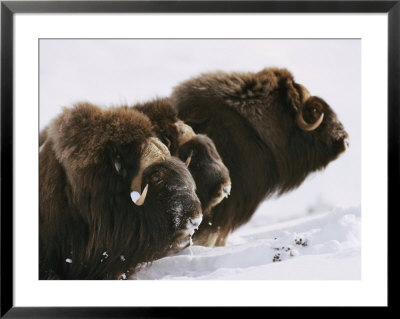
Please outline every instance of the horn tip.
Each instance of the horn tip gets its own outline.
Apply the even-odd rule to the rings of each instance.
[[[145,188],[144,188],[142,193],[139,198],[135,203],[137,206],[140,206],[144,204],[147,194],[148,190],[148,184],[146,184]]]

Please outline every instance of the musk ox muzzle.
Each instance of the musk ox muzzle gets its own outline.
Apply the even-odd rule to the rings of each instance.
[[[147,167],[143,172],[142,184],[148,186],[148,193],[146,201],[143,206],[147,210],[161,215],[165,215],[167,222],[163,227],[169,232],[173,234],[168,250],[170,254],[175,252],[185,247],[189,242],[191,237],[202,221],[202,210],[200,201],[196,193],[196,185],[192,176],[183,162],[173,156],[163,161],[154,163]]]
[[[197,184],[197,193],[202,204],[204,214],[230,195],[232,185],[228,168],[224,165],[223,161],[218,153],[212,140],[204,134],[199,134],[189,140],[180,147],[178,151],[178,155],[181,160],[184,161]]]

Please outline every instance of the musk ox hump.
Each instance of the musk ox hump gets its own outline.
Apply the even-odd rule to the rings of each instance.
[[[175,87],[171,96],[171,100],[177,108],[180,115],[187,110],[181,110],[182,106],[186,107],[193,105],[193,109],[211,100],[216,104],[213,107],[227,106],[242,116],[242,117],[257,133],[262,139],[266,143],[270,141],[272,136],[280,134],[281,130],[279,125],[271,125],[271,123],[278,123],[283,120],[279,117],[280,112],[279,108],[284,108],[288,104],[294,116],[296,109],[300,108],[301,102],[301,98],[298,91],[294,86],[294,80],[292,75],[287,69],[270,68],[266,68],[257,73],[240,73],[236,72],[228,73],[223,72],[207,73],[184,82]],[[287,96],[286,97],[282,106],[281,99],[283,95]],[[283,128],[286,123],[282,123]]]
[[[50,124],[47,136],[54,142],[54,149],[57,159],[62,163],[76,169],[83,169],[88,166],[98,164],[104,160],[105,148],[111,144],[132,144],[141,147],[144,143],[146,139],[152,136],[151,123],[147,117],[141,113],[129,109],[124,107],[116,108],[102,109],[90,103],[77,103],[72,109],[64,108],[62,113]]]
[[[134,147],[133,152],[140,158],[138,171],[131,183],[131,191],[142,192],[141,178],[143,170],[154,162],[161,161],[171,156],[167,147],[156,138],[152,136],[152,125],[147,116],[133,109],[125,107],[102,109],[89,103],[76,104],[72,109],[65,108],[62,114],[52,122],[48,129],[47,137],[52,139],[55,153],[57,158],[67,169],[68,174],[72,174],[91,166],[104,162],[107,158],[116,173],[122,175],[126,174],[126,166],[132,161],[126,157],[130,152],[129,148]],[[75,179],[69,176],[71,182]]]

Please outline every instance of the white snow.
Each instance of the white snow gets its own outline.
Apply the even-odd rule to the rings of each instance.
[[[268,222],[277,218],[278,213],[273,213],[263,210],[258,210],[250,222],[231,234],[225,247],[208,248],[194,245],[173,256],[166,257],[155,261],[150,265],[144,265],[140,271],[133,275],[130,279],[203,279],[209,280],[218,279],[244,279],[297,280],[295,279],[310,280],[316,279],[323,280],[361,280],[361,206],[348,208],[338,208],[326,210],[319,210],[315,208],[316,212],[311,214],[307,212],[285,221]],[[280,218],[284,220],[287,216],[283,214]]]

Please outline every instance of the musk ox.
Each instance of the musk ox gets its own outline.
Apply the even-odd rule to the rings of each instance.
[[[346,148],[348,135],[330,107],[323,99],[311,95],[305,87],[295,81],[291,73],[287,69],[267,68],[257,73],[228,73],[220,72],[204,74],[186,81],[175,87],[170,99],[178,111],[179,118],[192,127],[196,133],[207,134],[214,142],[230,173],[233,186],[231,196],[213,209],[204,219],[193,239],[195,244],[210,246],[220,246],[225,244],[228,234],[249,220],[261,201],[274,194],[279,195],[294,189],[300,185],[310,173],[323,169],[329,163],[337,158]]]
[[[153,136],[150,120],[140,112],[124,107],[103,110],[91,104],[83,103],[71,109],[66,109],[49,126],[39,154],[39,279],[124,279],[139,263],[148,262],[184,247],[202,220],[201,204],[196,194],[195,183],[185,164],[170,155],[166,146]],[[136,189],[142,194],[134,204],[129,193]]]
[[[138,104],[134,108],[140,111],[149,117],[153,125],[153,130],[158,138],[168,147],[172,155],[175,155],[185,162],[196,183],[197,189],[197,194],[201,202],[203,214],[207,214],[213,207],[229,196],[231,188],[231,182],[228,169],[224,164],[212,140],[204,134],[195,134],[192,128],[183,122],[178,118],[176,110],[169,99],[158,99],[142,104]]]

